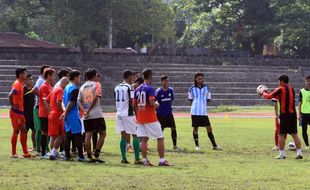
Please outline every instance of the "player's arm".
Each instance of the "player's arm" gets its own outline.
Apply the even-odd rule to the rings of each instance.
[[[154,96],[150,96],[149,99],[150,105],[156,109],[159,107],[159,103],[155,101],[155,97]]]
[[[189,99],[191,106],[193,101],[193,96],[191,88],[192,89],[191,87],[188,93],[188,101]]]
[[[271,93],[265,92],[262,93],[262,97],[265,99],[268,99],[269,100],[273,98],[277,98],[282,92],[283,91],[279,88],[276,89],[272,92]]]
[[[49,113],[50,111],[50,107],[48,103],[47,98],[43,98],[43,102],[44,106],[46,112]]]
[[[302,94],[300,90],[298,101],[299,101],[298,108],[298,120],[301,120],[302,117],[301,114],[302,98]]]
[[[65,107],[65,111],[60,117],[60,119],[64,119],[66,118],[68,114],[76,104],[78,96],[79,91],[77,90],[79,89],[76,89],[72,91],[72,95],[70,100],[66,108]]]
[[[84,115],[84,117],[87,117],[87,114],[85,108],[84,110],[83,101],[83,96],[81,91],[79,91],[78,100],[78,104],[80,111],[81,109]]]
[[[274,103],[274,110],[275,116],[277,119],[279,115],[278,110],[278,103],[276,100]]]
[[[15,89],[11,90],[11,91],[8,96],[10,104],[12,109],[17,109],[16,106],[15,104],[14,106],[13,100],[13,96],[17,94],[17,90]]]
[[[209,88],[208,89],[207,98],[207,102],[208,104],[211,100],[211,92]]]

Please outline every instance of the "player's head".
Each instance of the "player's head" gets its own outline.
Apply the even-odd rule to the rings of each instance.
[[[27,77],[27,69],[25,68],[18,68],[15,70],[16,78],[21,80],[23,81],[26,81]]]
[[[204,74],[200,72],[199,72],[197,73],[196,73],[194,77],[194,81],[195,85],[202,85],[204,81]]]
[[[135,89],[140,86],[140,85],[144,83],[144,81],[142,77],[138,77],[134,82],[134,86],[133,84],[134,88]]]
[[[133,71],[133,74],[132,72],[134,79],[135,80],[140,77],[140,73],[137,71]]]
[[[44,70],[48,68],[50,68],[50,66],[46,65],[42,65],[40,69],[40,73],[43,77]]]
[[[69,79],[66,77],[62,77],[60,80],[60,87],[64,89],[68,84],[69,83]]]
[[[132,71],[129,70],[125,70],[123,73],[123,78],[126,82],[131,83],[133,78],[133,74]]]
[[[305,80],[307,88],[310,89],[310,75],[308,76],[307,76]]]
[[[71,82],[77,85],[80,83],[80,77],[81,73],[77,70],[72,70],[69,74],[69,78],[70,82]]]
[[[55,70],[51,68],[47,68],[45,69],[44,70],[43,77],[45,81],[48,81],[49,83],[54,84],[54,83],[56,79]]]
[[[64,77],[68,77],[69,75],[70,70],[66,68],[62,68],[62,69],[58,71],[57,75],[59,80],[63,78]]]
[[[169,85],[169,79],[167,75],[161,75],[160,80],[163,87],[168,87]]]
[[[144,81],[148,81],[150,84],[152,81],[152,70],[149,68],[145,68],[147,69],[144,69],[142,73],[143,75]]]
[[[27,77],[26,84],[28,87],[32,87],[33,85],[33,78],[31,74],[27,74]]]
[[[88,68],[85,73],[84,75],[85,79],[85,80],[89,80],[99,82],[100,80],[100,76],[97,70],[93,68]]]
[[[279,80],[279,85],[282,86],[283,86],[289,83],[289,77],[286,75],[281,75],[280,77],[279,75],[278,82]]]

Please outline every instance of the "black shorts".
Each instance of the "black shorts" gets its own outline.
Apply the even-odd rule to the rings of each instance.
[[[165,116],[157,115],[157,116],[159,123],[160,121],[161,127],[162,129],[167,128],[176,128],[174,117],[172,114],[170,115]]]
[[[202,127],[211,126],[211,124],[209,120],[209,117],[207,116],[203,116],[193,115],[191,116],[192,122],[192,127]]]
[[[95,119],[90,119],[84,120],[84,124],[85,132],[95,132],[93,131],[97,132],[106,131],[106,124],[104,118],[97,118]]]
[[[302,114],[301,123],[303,127],[308,127],[306,126],[310,125],[310,114]]]
[[[41,131],[48,132],[48,118],[46,117],[40,117],[41,127]]]
[[[279,134],[297,134],[297,117],[296,113],[291,113],[283,114],[281,113],[279,117],[280,119],[280,129]]]
[[[25,115],[25,123],[27,131],[29,131],[29,129],[34,130],[35,130],[34,126],[34,122],[33,117],[32,115]]]

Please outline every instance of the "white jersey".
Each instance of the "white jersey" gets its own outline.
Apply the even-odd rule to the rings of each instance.
[[[211,100],[211,92],[208,86],[207,85],[203,85],[200,89],[198,86],[192,85],[189,90],[188,95],[188,99],[191,100],[192,100],[191,111],[191,115],[195,115],[202,116],[208,115],[207,110],[207,100]]]
[[[134,92],[132,87],[130,84],[123,82],[122,82],[115,87],[114,92],[115,100],[116,104],[117,116],[133,116],[134,114],[131,102],[134,97]]]

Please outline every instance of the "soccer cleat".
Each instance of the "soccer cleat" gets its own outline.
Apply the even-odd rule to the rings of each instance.
[[[200,146],[196,146],[195,148],[197,152],[198,151],[200,150]]]
[[[217,146],[212,148],[214,150],[222,150],[222,149],[218,144]]]
[[[47,154],[43,155],[45,156],[41,156],[41,159],[49,160],[50,158],[51,157]]]
[[[24,153],[23,156],[23,158],[31,158],[33,156],[29,153]]]
[[[84,157],[78,157],[78,161],[81,162],[88,162],[88,160]]]
[[[16,154],[12,155],[11,154],[11,158],[15,159],[20,157]]]
[[[163,162],[159,162],[158,166],[173,166],[173,164],[171,164],[166,160]]]
[[[105,163],[105,161],[100,159],[101,158],[96,158],[94,159],[96,163]]]
[[[173,150],[177,151],[181,151],[183,149],[179,148],[181,147],[175,146],[174,145]]]
[[[141,160],[137,160],[133,163],[136,165],[143,165],[143,162]]]
[[[148,160],[143,162],[143,166],[153,167],[154,165]]]
[[[303,156],[302,155],[298,155],[294,158],[297,159],[303,159]]]
[[[274,158],[280,160],[286,159],[286,156],[284,155],[280,155]]]
[[[272,151],[277,151],[278,150],[278,146],[274,146],[272,149]]]
[[[121,160],[121,163],[124,164],[130,164],[129,161],[125,160]]]

